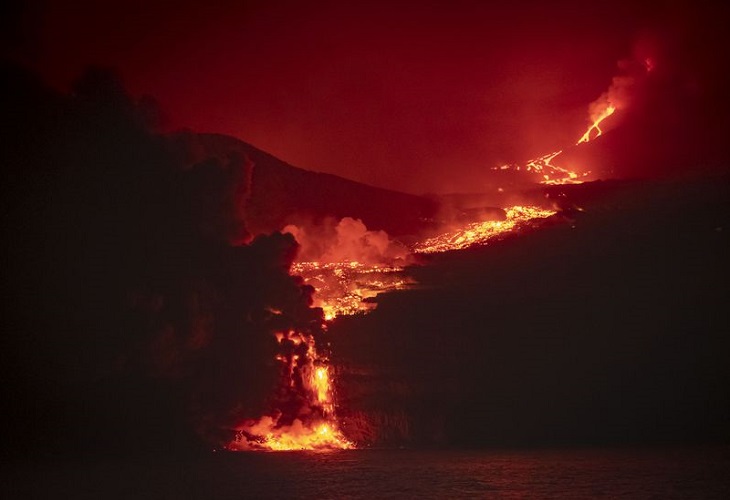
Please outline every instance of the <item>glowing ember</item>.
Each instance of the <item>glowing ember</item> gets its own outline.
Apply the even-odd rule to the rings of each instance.
[[[595,138],[601,135],[602,131],[600,127],[601,122],[611,115],[616,111],[616,107],[612,104],[607,104],[605,108],[595,117],[593,123],[586,131],[582,137],[578,140],[576,144],[588,142],[593,138]],[[590,136],[594,133],[593,137]]]
[[[555,211],[532,206],[514,206],[506,210],[506,219],[501,221],[487,221],[471,223],[464,227],[423,241],[414,246],[414,252],[426,254],[464,249],[470,247],[484,244],[533,220],[546,218],[556,213]]]

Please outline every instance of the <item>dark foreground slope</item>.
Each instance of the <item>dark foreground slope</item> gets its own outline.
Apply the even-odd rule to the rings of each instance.
[[[408,233],[427,214],[431,204],[418,197],[373,188],[332,176],[309,173],[285,164],[235,139],[219,136],[195,135],[172,138],[153,132],[142,105],[127,94],[118,79],[109,71],[91,68],[67,95],[46,87],[37,76],[13,65],[0,64],[0,76],[7,86],[1,97],[3,130],[2,267],[2,334],[0,338],[0,401],[4,407],[0,437],[2,453],[27,454],[92,452],[103,453],[152,451],[168,453],[220,447],[229,441],[238,422],[269,412],[280,377],[274,332],[292,329],[317,335],[322,322],[321,310],[310,308],[312,289],[288,274],[297,249],[293,236],[276,233],[297,212],[312,220],[348,216],[362,218],[371,228]]]
[[[605,182],[549,189],[550,197],[561,200],[566,211],[543,229],[475,250],[437,256],[425,266],[410,270],[422,287],[381,297],[378,309],[368,316],[340,319],[330,331],[338,364],[343,364],[340,394],[346,430],[365,442],[466,445],[517,445],[721,441],[730,439],[728,391],[730,387],[728,289],[730,274],[730,182],[726,176],[681,182]]]

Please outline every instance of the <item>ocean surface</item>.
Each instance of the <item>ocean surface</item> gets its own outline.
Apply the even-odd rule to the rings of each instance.
[[[15,463],[4,463],[2,469],[2,498],[129,498],[181,499],[190,498],[220,499],[253,498],[423,498],[427,499],[470,498],[497,498],[512,499],[537,498],[722,499],[730,499],[730,448],[668,449],[651,449],[500,451],[355,450],[327,452],[242,453],[219,453],[192,459],[96,459]]]

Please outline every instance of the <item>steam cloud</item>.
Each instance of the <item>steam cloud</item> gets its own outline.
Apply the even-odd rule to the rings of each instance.
[[[298,260],[302,261],[341,262],[355,261],[367,264],[387,264],[406,259],[409,254],[408,249],[403,245],[390,239],[385,231],[370,231],[361,220],[345,217],[335,224],[333,220],[320,225],[287,225],[282,232],[292,234],[301,247]]]

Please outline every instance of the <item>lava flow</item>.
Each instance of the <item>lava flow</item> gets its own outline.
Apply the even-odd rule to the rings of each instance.
[[[326,355],[316,349],[314,334],[290,331],[276,334],[281,352],[275,357],[282,365],[284,392],[289,391],[298,402],[298,411],[285,417],[279,412],[239,426],[236,439],[229,445],[229,449],[300,450],[353,448],[355,444],[347,440],[339,428],[335,414],[334,371]],[[293,264],[290,273],[303,279],[304,283],[315,288],[314,306],[322,309],[324,320],[320,330],[326,331],[328,323],[343,315],[364,314],[375,308],[374,299],[378,294],[406,288],[414,283],[406,277],[403,265],[390,262],[366,263],[350,259],[337,260],[330,257],[330,261],[306,261]],[[414,254],[428,254],[459,250],[488,243],[535,221],[550,217],[556,211],[532,206],[513,206],[505,209],[505,219],[474,222],[414,244],[409,251]],[[524,171],[540,176],[540,183],[552,185],[580,183],[590,172],[579,174],[555,164],[553,160],[561,154],[561,149],[529,161],[524,166]],[[602,134],[601,123],[615,112],[616,107],[606,99],[593,115],[591,124],[576,144],[588,142]],[[349,220],[350,224],[362,229],[362,236],[368,234],[361,221]],[[522,170],[519,165],[502,165],[498,170]]]
[[[335,449],[347,449],[356,446],[345,438],[339,428],[335,415],[333,369],[327,356],[316,349],[314,336],[299,332],[279,332],[276,336],[281,351],[275,358],[282,364],[284,385],[306,400],[301,406],[302,418],[296,418],[290,424],[282,422],[282,415],[265,416],[255,421],[247,422],[237,428],[237,437],[227,448],[233,450],[269,450],[273,451]],[[314,286],[317,291],[314,306],[322,308],[325,321],[332,321],[336,316],[363,313],[373,308],[374,304],[366,301],[379,293],[403,288],[411,282],[403,276],[401,267],[382,265],[368,265],[357,262],[337,262],[331,263],[301,262],[293,265],[290,272],[304,278],[306,284]],[[326,331],[326,323],[321,327]]]
[[[259,450],[280,451],[354,448],[354,444],[346,439],[339,429],[334,414],[335,408],[332,379],[332,368],[326,355],[319,353],[316,348],[314,336],[299,331],[278,332],[276,336],[281,352],[275,357],[282,365],[283,392],[290,392],[306,401],[298,401],[298,416],[292,420],[283,418],[281,413],[246,422],[238,427],[236,438],[228,446],[228,450]]]
[[[283,417],[281,413],[247,422],[237,428],[237,437],[227,448],[235,450],[246,449],[281,450],[344,449],[355,447],[354,443],[347,440],[339,428],[335,413],[333,370],[326,355],[317,351],[314,334],[290,331],[277,333],[281,353],[275,358],[282,364],[283,383],[299,402],[297,417]],[[301,278],[315,289],[314,306],[322,309],[324,321],[320,328],[326,332],[327,323],[339,316],[367,313],[376,306],[372,299],[379,294],[405,288],[414,283],[405,276],[403,266],[390,263],[365,263],[353,260],[331,262],[310,261],[293,263],[290,273]],[[409,250],[414,254],[428,254],[458,250],[487,243],[534,221],[550,217],[555,211],[532,206],[514,206],[506,209],[504,219],[475,222],[417,243]],[[561,154],[562,149],[529,161],[524,167],[525,171],[539,175],[541,184],[579,184],[590,172],[579,174],[552,163]],[[603,134],[599,124],[615,111],[616,107],[607,101],[577,144],[589,141]],[[520,170],[520,166],[505,165],[496,168]]]
[[[586,171],[581,174],[560,166],[553,163],[553,160],[564,151],[559,150],[528,161],[524,166],[524,171],[541,176],[540,184],[549,185],[581,184],[583,179],[592,173],[590,171]],[[592,122],[585,132],[578,140],[575,145],[586,143],[602,135],[601,123],[616,111],[616,106],[608,101],[601,104],[600,108],[592,117]],[[519,171],[523,168],[519,165],[511,164],[508,164],[495,167],[491,170],[514,170]]]
[[[295,263],[292,267],[292,273],[303,277],[306,283],[313,286],[316,290],[314,306],[323,308],[325,320],[329,321],[338,316],[365,313],[373,309],[376,304],[367,301],[381,293],[405,288],[413,282],[402,274],[403,268],[395,265],[377,264],[366,264],[355,261],[330,263],[308,262]]]
[[[484,244],[534,220],[544,219],[556,213],[555,211],[532,206],[514,206],[506,209],[506,220],[474,222],[462,228],[433,237],[414,245],[414,252],[426,254],[460,250],[470,247]]]
[[[616,107],[612,104],[609,103],[594,119],[593,123],[586,131],[576,144],[588,142],[592,139],[602,135],[602,131],[600,125],[603,121],[610,116],[616,111]],[[591,136],[595,131],[595,135]]]
[[[455,251],[486,244],[554,215],[556,211],[534,206],[513,206],[505,209],[502,220],[473,221],[406,247],[395,241],[396,252],[389,251],[393,243],[383,231],[368,231],[362,221],[346,217],[341,220],[329,240],[319,236],[320,230],[310,234],[303,228],[288,226],[281,231],[292,234],[303,249],[307,241],[314,239],[319,253],[303,252],[308,260],[293,263],[289,272],[314,289],[313,306],[322,310],[323,321],[320,332],[325,332],[329,323],[342,316],[368,313],[377,306],[373,299],[379,294],[403,289],[416,284],[406,275],[405,266],[415,255]],[[317,350],[313,333],[288,331],[277,334],[281,352],[276,358],[282,365],[282,380],[289,389],[290,399],[297,401],[296,412],[289,406],[285,416],[280,412],[240,426],[238,437],[228,448],[235,449],[300,450],[311,449],[341,449],[355,447],[339,429],[335,413],[334,370],[326,354]],[[581,184],[591,171],[580,173],[558,165],[556,161],[563,151],[558,150],[528,161],[524,165],[510,164],[494,167],[493,170],[522,171],[536,177],[539,183],[547,185]],[[623,96],[634,83],[634,77],[615,77],[612,84],[590,107],[590,124],[575,144],[587,143],[602,135],[602,123],[617,111],[617,105],[625,106]],[[645,74],[653,70],[653,61],[648,59],[644,61]]]
[[[559,150],[528,161],[524,166],[524,170],[529,173],[537,174],[543,179],[539,180],[541,184],[552,185],[577,184],[582,183],[581,177],[586,177],[590,172],[579,174],[575,172],[559,166],[552,163],[553,159],[561,154],[563,150]],[[518,165],[501,165],[503,166],[493,168],[493,170],[506,170],[511,169],[519,171],[523,168]]]
[[[299,332],[279,332],[276,336],[282,351],[276,358],[283,365],[285,382],[308,400],[303,406],[304,413],[319,415],[313,420],[295,419],[291,425],[281,425],[280,416],[267,416],[239,427],[237,439],[227,447],[232,450],[253,449],[277,451],[331,449],[351,449],[356,445],[347,440],[339,429],[335,414],[333,370],[327,357],[316,349],[314,336]],[[306,284],[314,286],[317,291],[314,306],[322,308],[326,322],[338,316],[364,313],[373,308],[374,304],[366,300],[384,292],[404,288],[411,282],[403,276],[401,267],[382,265],[368,265],[357,262],[336,262],[332,263],[300,262],[293,265],[290,272],[304,278]]]
[[[300,409],[301,418],[284,418],[279,414],[247,422],[237,428],[237,437],[227,448],[233,450],[305,450],[354,448],[355,444],[347,440],[339,428],[335,412],[334,371],[327,356],[316,348],[314,335],[293,331],[276,333],[280,351],[276,358],[282,365],[283,389],[292,391],[305,400]],[[390,263],[363,263],[355,261],[335,262],[310,262],[293,263],[290,274],[302,277],[305,283],[315,288],[314,306],[322,308],[325,321],[321,328],[326,332],[327,324],[339,316],[367,313],[376,307],[372,299],[379,294],[406,288],[414,284],[413,280],[407,277],[403,266]],[[506,219],[497,221],[472,222],[463,227],[417,243],[410,248],[412,254],[425,254],[457,250],[485,244],[532,221],[549,217],[554,211],[531,206],[514,206],[506,209]]]

